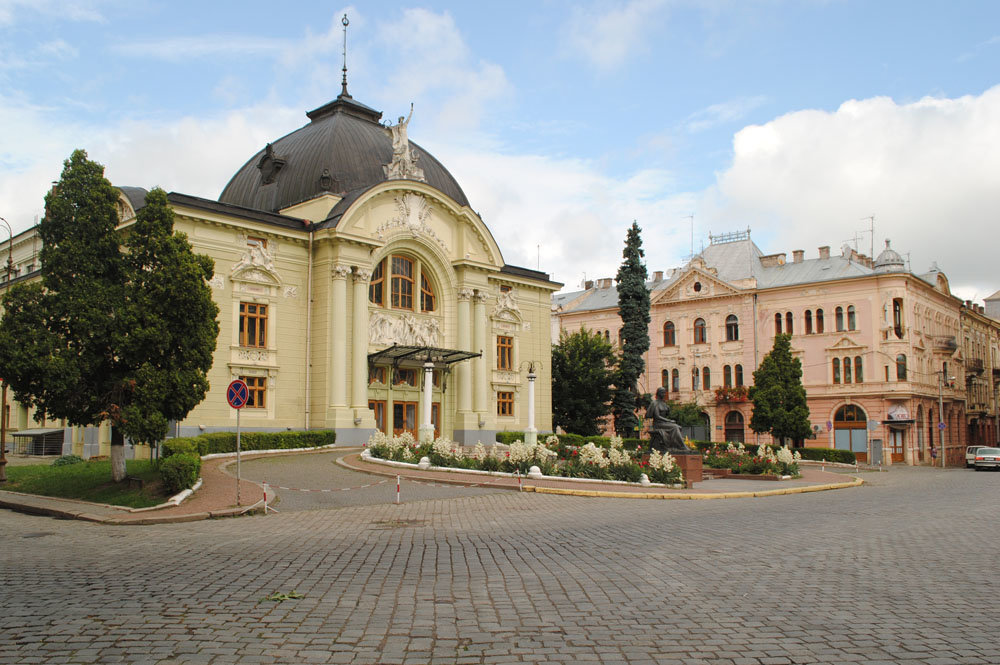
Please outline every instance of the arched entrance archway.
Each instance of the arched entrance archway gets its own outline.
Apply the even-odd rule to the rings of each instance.
[[[744,415],[739,411],[735,410],[727,413],[725,417],[725,441],[730,442],[745,442],[744,427]]]
[[[837,410],[834,417],[834,434],[835,448],[853,451],[859,461],[867,461],[868,443],[867,415],[859,406],[852,404],[847,404]]]

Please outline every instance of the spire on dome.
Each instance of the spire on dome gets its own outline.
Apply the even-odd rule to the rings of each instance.
[[[345,12],[341,22],[343,26],[343,56],[342,79],[342,89],[341,96],[349,98],[351,97],[347,88],[347,75],[346,54],[347,32],[347,28],[349,24],[349,20]]]

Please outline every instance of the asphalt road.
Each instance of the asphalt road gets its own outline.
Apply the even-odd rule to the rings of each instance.
[[[274,515],[148,527],[107,526],[0,512],[0,663],[631,663],[718,663],[746,665],[797,663],[908,663],[913,664],[1000,663],[995,627],[1000,603],[994,579],[1000,543],[997,514],[1000,474],[905,468],[864,475],[870,484],[856,489],[766,498],[708,501],[613,500],[488,491],[466,497],[450,493],[394,505],[373,494],[368,505],[285,511]],[[281,602],[261,600],[269,594],[296,590],[304,597]]]

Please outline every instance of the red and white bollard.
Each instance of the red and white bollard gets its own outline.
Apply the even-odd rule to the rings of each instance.
[[[401,476],[397,475],[397,479],[396,490],[397,490],[396,497],[396,504],[399,505],[400,503],[400,477]]]

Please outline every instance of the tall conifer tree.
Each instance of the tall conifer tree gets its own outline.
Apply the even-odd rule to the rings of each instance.
[[[65,163],[61,178],[46,197],[46,215],[38,227],[41,240],[41,282],[14,286],[4,298],[4,314],[0,322],[0,372],[13,388],[16,400],[54,418],[65,418],[71,426],[112,424],[112,478],[119,482],[125,475],[124,442],[126,437],[137,443],[155,443],[166,436],[168,419],[181,419],[205,397],[218,329],[217,312],[207,281],[213,274],[213,262],[207,257],[194,254],[184,235],[173,233],[173,216],[162,189],[151,190],[134,223],[123,233],[119,231],[118,192],[103,175],[103,166],[89,160],[85,152],[77,149]]]
[[[644,354],[649,350],[650,297],[646,286],[647,270],[643,262],[644,252],[642,248],[641,229],[634,221],[628,231],[623,254],[623,261],[617,273],[618,310],[622,323],[621,340],[621,352],[612,403],[615,431],[622,436],[636,436],[640,422],[635,412],[638,404],[638,379],[645,369]]]

